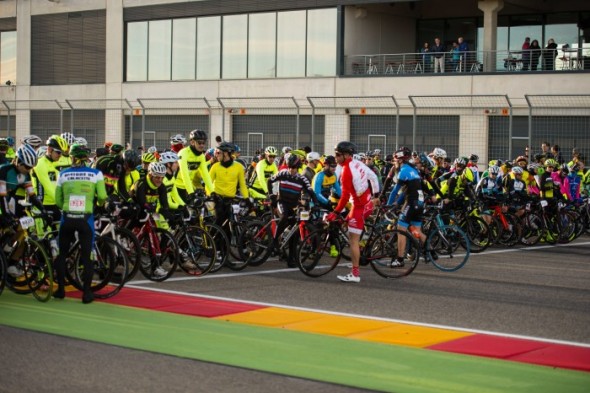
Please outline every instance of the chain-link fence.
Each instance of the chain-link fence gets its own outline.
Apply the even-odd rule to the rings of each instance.
[[[178,98],[164,99],[142,98],[136,101],[141,108],[140,112],[135,109],[132,123],[128,118],[126,124],[126,131],[131,137],[132,146],[142,146],[147,147],[156,146],[160,152],[170,147],[170,137],[179,133],[188,139],[190,131],[197,129],[201,129],[205,131],[210,131],[211,104],[204,98]]]
[[[413,127],[410,134],[407,129],[400,130],[400,144],[411,146],[413,150],[430,152],[434,147],[441,147],[446,150],[448,156],[452,158],[460,155],[467,156],[474,154],[478,155],[481,161],[486,161],[490,158],[507,158],[510,153],[510,139],[512,123],[512,104],[506,95],[466,95],[464,96],[408,96],[414,108]]]
[[[572,159],[572,149],[577,149],[587,159],[590,152],[590,95],[524,95],[529,107],[529,117],[528,122],[530,139],[528,143],[532,156],[541,152],[541,146],[545,141],[552,146],[558,145],[565,163]]]
[[[383,155],[392,153],[397,145],[399,122],[399,106],[393,96],[353,97],[308,97],[312,110],[312,125],[316,125],[318,120],[323,118],[325,130],[328,136],[326,143],[331,148],[341,141],[347,139],[356,144],[361,152],[379,149]]]
[[[293,97],[271,97],[249,98],[244,97],[230,98],[225,97],[217,99],[223,111],[223,135],[224,139],[230,140],[241,148],[242,156],[249,157],[255,155],[257,151],[263,151],[266,146],[273,146],[280,150],[283,146],[289,146],[295,148],[307,145],[311,142],[311,116],[301,116],[299,105]]]

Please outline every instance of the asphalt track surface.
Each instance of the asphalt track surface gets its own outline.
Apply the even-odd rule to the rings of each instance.
[[[258,268],[250,268],[236,274],[227,270],[198,279],[176,275],[163,284],[136,280],[132,283],[133,287],[202,295],[218,299],[230,299],[263,304],[401,321],[463,330],[521,337],[589,347],[590,340],[590,238],[584,237],[571,244],[562,246],[541,245],[529,248],[493,249],[481,254],[473,254],[466,266],[458,272],[444,273],[422,263],[411,276],[400,280],[384,280],[366,267],[361,270],[362,280],[360,284],[340,283],[335,276],[349,269],[342,267],[322,278],[312,279],[278,261],[270,261]],[[54,335],[34,332],[23,328],[0,327],[0,366],[3,370],[0,379],[0,391],[93,391],[102,385],[104,391],[156,392],[163,391],[219,391],[296,392],[303,391],[332,392],[363,391],[350,386],[349,378],[343,378],[341,384],[289,376],[287,372],[277,373],[256,371],[243,367],[231,367],[210,361],[206,362]],[[464,356],[472,365],[485,364],[488,359],[462,355],[453,356]],[[354,377],[355,364],[344,364],[337,366]],[[590,390],[589,373],[582,373],[581,383]],[[553,368],[529,365],[542,373],[550,373]],[[156,337],[152,340],[166,341],[166,331]],[[400,386],[377,390],[406,391]],[[10,324],[0,313],[0,326]],[[34,303],[33,298],[19,297]],[[12,293],[0,299],[11,299]],[[431,391],[442,391],[433,385]]]

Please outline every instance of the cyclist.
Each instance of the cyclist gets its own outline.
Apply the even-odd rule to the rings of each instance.
[[[473,184],[476,185],[479,183],[480,177],[478,165],[479,156],[476,154],[471,154],[469,157],[469,162],[468,160],[467,166],[473,173]]]
[[[179,169],[176,181],[176,186],[181,197],[186,202],[189,195],[192,195],[196,189],[203,189],[201,182],[203,182],[206,190],[210,193],[213,189],[213,187],[209,173],[207,169],[207,162],[204,154],[206,149],[207,135],[203,130],[196,129],[190,132],[189,139],[189,145],[179,152]]]
[[[137,169],[140,174],[140,177],[144,178],[147,174],[148,168],[151,163],[159,161],[153,153],[146,152],[141,155],[141,165],[138,166]]]
[[[445,159],[447,159],[447,155],[446,151],[438,147],[433,149],[432,153],[430,154],[435,161],[436,165],[433,169],[433,178],[437,179],[444,174],[448,172],[448,166],[445,165]]]
[[[463,208],[466,199],[473,199],[473,191],[472,186],[473,180],[473,172],[469,169],[465,168],[468,160],[464,157],[457,157],[454,162],[454,170],[444,175],[440,179],[445,179],[440,184],[441,193],[445,196],[445,204],[452,202],[455,208]]]
[[[425,197],[422,188],[422,181],[419,173],[414,164],[410,163],[411,155],[411,150],[403,146],[395,152],[394,156],[401,164],[400,171],[398,175],[398,182],[389,196],[388,205],[397,205],[396,199],[400,190],[402,190],[404,195],[404,204],[402,207],[398,222],[398,230],[409,232],[423,244],[426,240],[426,236],[421,232],[422,221],[422,217],[425,201]],[[401,235],[398,239],[398,254],[397,259],[392,262],[392,267],[399,267],[404,266],[404,258],[406,242],[406,238]],[[436,254],[432,251],[430,251],[433,258],[437,258]]]
[[[7,155],[9,148],[8,142],[6,138],[0,138],[0,166],[10,162],[10,159],[7,158]]]
[[[304,191],[309,195],[313,202],[317,204],[317,198],[307,178],[298,172],[303,163],[302,159],[299,155],[291,154],[287,159],[288,169],[284,169],[269,178],[267,182],[268,195],[271,200],[272,207],[276,208],[280,206],[281,217],[277,225],[275,241],[280,238],[280,236],[295,216],[295,210],[299,202]],[[293,237],[289,246],[288,267],[296,267],[296,263],[295,258],[297,246],[297,238]],[[278,195],[272,193],[274,182],[279,182]]]
[[[523,179],[523,175],[524,171],[522,167],[516,165],[512,170],[511,176],[506,176],[505,185],[505,192],[508,198],[509,197],[518,218],[524,214],[524,206],[528,198],[527,188],[526,183]]]
[[[306,158],[307,160],[307,164],[303,172],[303,174],[308,180],[311,183],[316,173],[320,171],[322,167],[320,163],[320,157],[319,153],[315,152],[308,153]]]
[[[115,186],[116,188],[116,194],[124,201],[131,201],[131,196],[130,192],[133,185],[142,177],[137,168],[141,160],[138,154],[135,150],[126,150],[123,154],[123,176],[120,176]]]
[[[245,199],[249,198],[249,192],[246,185],[243,167],[233,159],[234,149],[235,145],[229,142],[221,142],[217,148],[218,153],[218,162],[212,165],[210,173],[213,186],[213,195],[217,197],[215,205],[216,223],[223,228],[228,237],[231,238],[228,220],[231,217],[232,201],[236,196],[237,190]]]
[[[178,168],[178,155],[172,151],[161,153],[159,162],[165,165],[166,169],[166,174],[163,180],[163,184],[165,185],[167,193],[169,207],[174,210],[179,209],[184,209],[185,203],[180,196],[175,185]]]
[[[117,184],[120,178],[124,176],[124,159],[120,153],[114,153],[119,149],[115,148],[115,150],[111,150],[109,154],[99,157],[94,163],[94,167],[102,172],[104,177],[104,181],[108,195],[112,195],[115,194]],[[113,144],[108,149],[118,145]]]
[[[125,150],[123,145],[119,144],[114,144],[110,146],[109,152],[110,154],[115,155],[119,155]]]
[[[39,136],[35,135],[30,135],[23,137],[21,140],[22,144],[27,144],[34,148],[35,151],[38,151],[39,147],[43,144],[43,142]]]
[[[568,166],[569,172],[564,180],[564,187],[566,199],[577,204],[581,204],[583,201],[580,194],[581,187],[582,181],[582,177],[578,173],[580,167],[576,160],[576,162],[571,162]]]
[[[268,146],[265,150],[265,158],[259,161],[256,165],[256,167],[251,179],[248,180],[251,185],[249,190],[251,197],[258,199],[264,199],[268,193],[267,182],[270,177],[278,173],[278,169],[275,161],[277,154],[277,149],[272,146]]]
[[[381,158],[381,151],[380,149],[376,149],[373,151],[372,158],[373,156],[373,161],[375,165],[378,169],[381,175],[384,165],[385,167],[385,160],[384,162]],[[386,176],[381,176],[384,177]]]
[[[379,205],[379,182],[374,172],[361,162],[353,159],[353,155],[358,151],[354,143],[347,141],[342,141],[335,146],[335,158],[337,163],[343,167],[340,179],[342,194],[339,203],[327,217],[328,221],[336,220],[347,204],[351,200],[352,206],[347,218],[348,224],[348,232],[352,266],[352,271],[348,275],[336,277],[342,282],[360,282],[359,266],[360,262],[360,237],[364,229],[364,220],[372,213],[374,205]]]
[[[14,138],[9,136],[9,137],[6,138],[6,141],[8,145],[8,149],[6,153],[6,159],[9,160],[9,161],[14,159],[16,155],[14,148],[15,144],[15,142]]]
[[[326,209],[332,209],[331,195],[334,194],[339,199],[341,195],[341,190],[340,183],[335,172],[337,165],[336,160],[334,156],[327,156],[324,162],[323,170],[318,173],[312,180],[312,187],[317,198],[319,206]]]
[[[182,135],[180,134],[176,134],[170,138],[170,143],[171,147],[170,148],[173,152],[178,153],[184,148],[187,143],[187,142],[186,138]]]
[[[25,216],[24,208],[17,202],[28,197],[30,202],[43,213],[43,206],[40,201],[36,198],[30,175],[30,172],[37,163],[37,157],[33,148],[29,145],[22,145],[15,153],[15,157],[11,163],[3,165],[0,169],[0,223],[3,228],[9,227],[14,224],[15,219]],[[20,241],[17,250],[11,254],[11,258],[8,262],[7,273],[14,277],[22,276],[23,272],[17,264],[18,260],[22,254],[24,247],[24,243]],[[22,237],[22,232],[17,231],[10,244]]]
[[[59,246],[60,252],[56,261],[56,272],[58,288],[53,296],[62,300],[65,296],[64,288],[65,284],[65,259],[72,243],[77,239],[80,244],[80,260],[84,268],[82,279],[83,283],[83,293],[82,302],[86,304],[91,303],[94,298],[91,288],[94,267],[90,257],[94,242],[94,217],[93,213],[95,205],[102,206],[106,200],[107,196],[103,175],[99,170],[85,166],[91,152],[89,148],[74,144],[71,148],[72,166],[61,173],[56,187],[56,204],[63,212],[59,235]]]
[[[33,184],[37,195],[40,199],[45,207],[45,209],[51,213],[55,221],[61,220],[61,211],[57,207],[55,201],[55,192],[59,175],[59,171],[55,166],[62,156],[64,151],[67,151],[69,147],[65,139],[57,135],[53,135],[46,141],[47,149],[46,154],[38,160],[37,164],[31,173]]]
[[[241,154],[241,147],[240,149],[239,145],[235,144],[234,147],[234,160],[239,163],[243,167],[244,171],[246,171],[248,167],[248,165],[246,161],[244,159],[240,158]]]
[[[69,149],[71,145],[75,142],[75,138],[73,134],[68,132],[65,132],[60,135],[67,143],[67,149],[62,151],[62,154],[58,161],[55,164],[56,169],[59,171],[69,168],[72,164],[72,160],[69,156]]]

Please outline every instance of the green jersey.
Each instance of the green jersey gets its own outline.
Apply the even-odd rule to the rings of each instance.
[[[95,168],[84,167],[71,167],[61,172],[57,184],[55,196],[55,201],[58,208],[67,213],[92,214],[96,197],[98,205],[102,205],[106,201],[107,197],[103,174]]]

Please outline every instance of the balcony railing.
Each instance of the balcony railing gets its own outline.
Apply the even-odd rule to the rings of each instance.
[[[478,51],[434,53],[411,53],[354,55],[346,56],[344,76],[378,75],[382,76],[391,75],[445,73],[469,73],[488,72],[493,73],[516,72],[533,72],[546,71],[550,72],[573,71],[581,71],[590,69],[590,50],[585,49],[561,49],[552,53],[544,50],[536,51]]]

